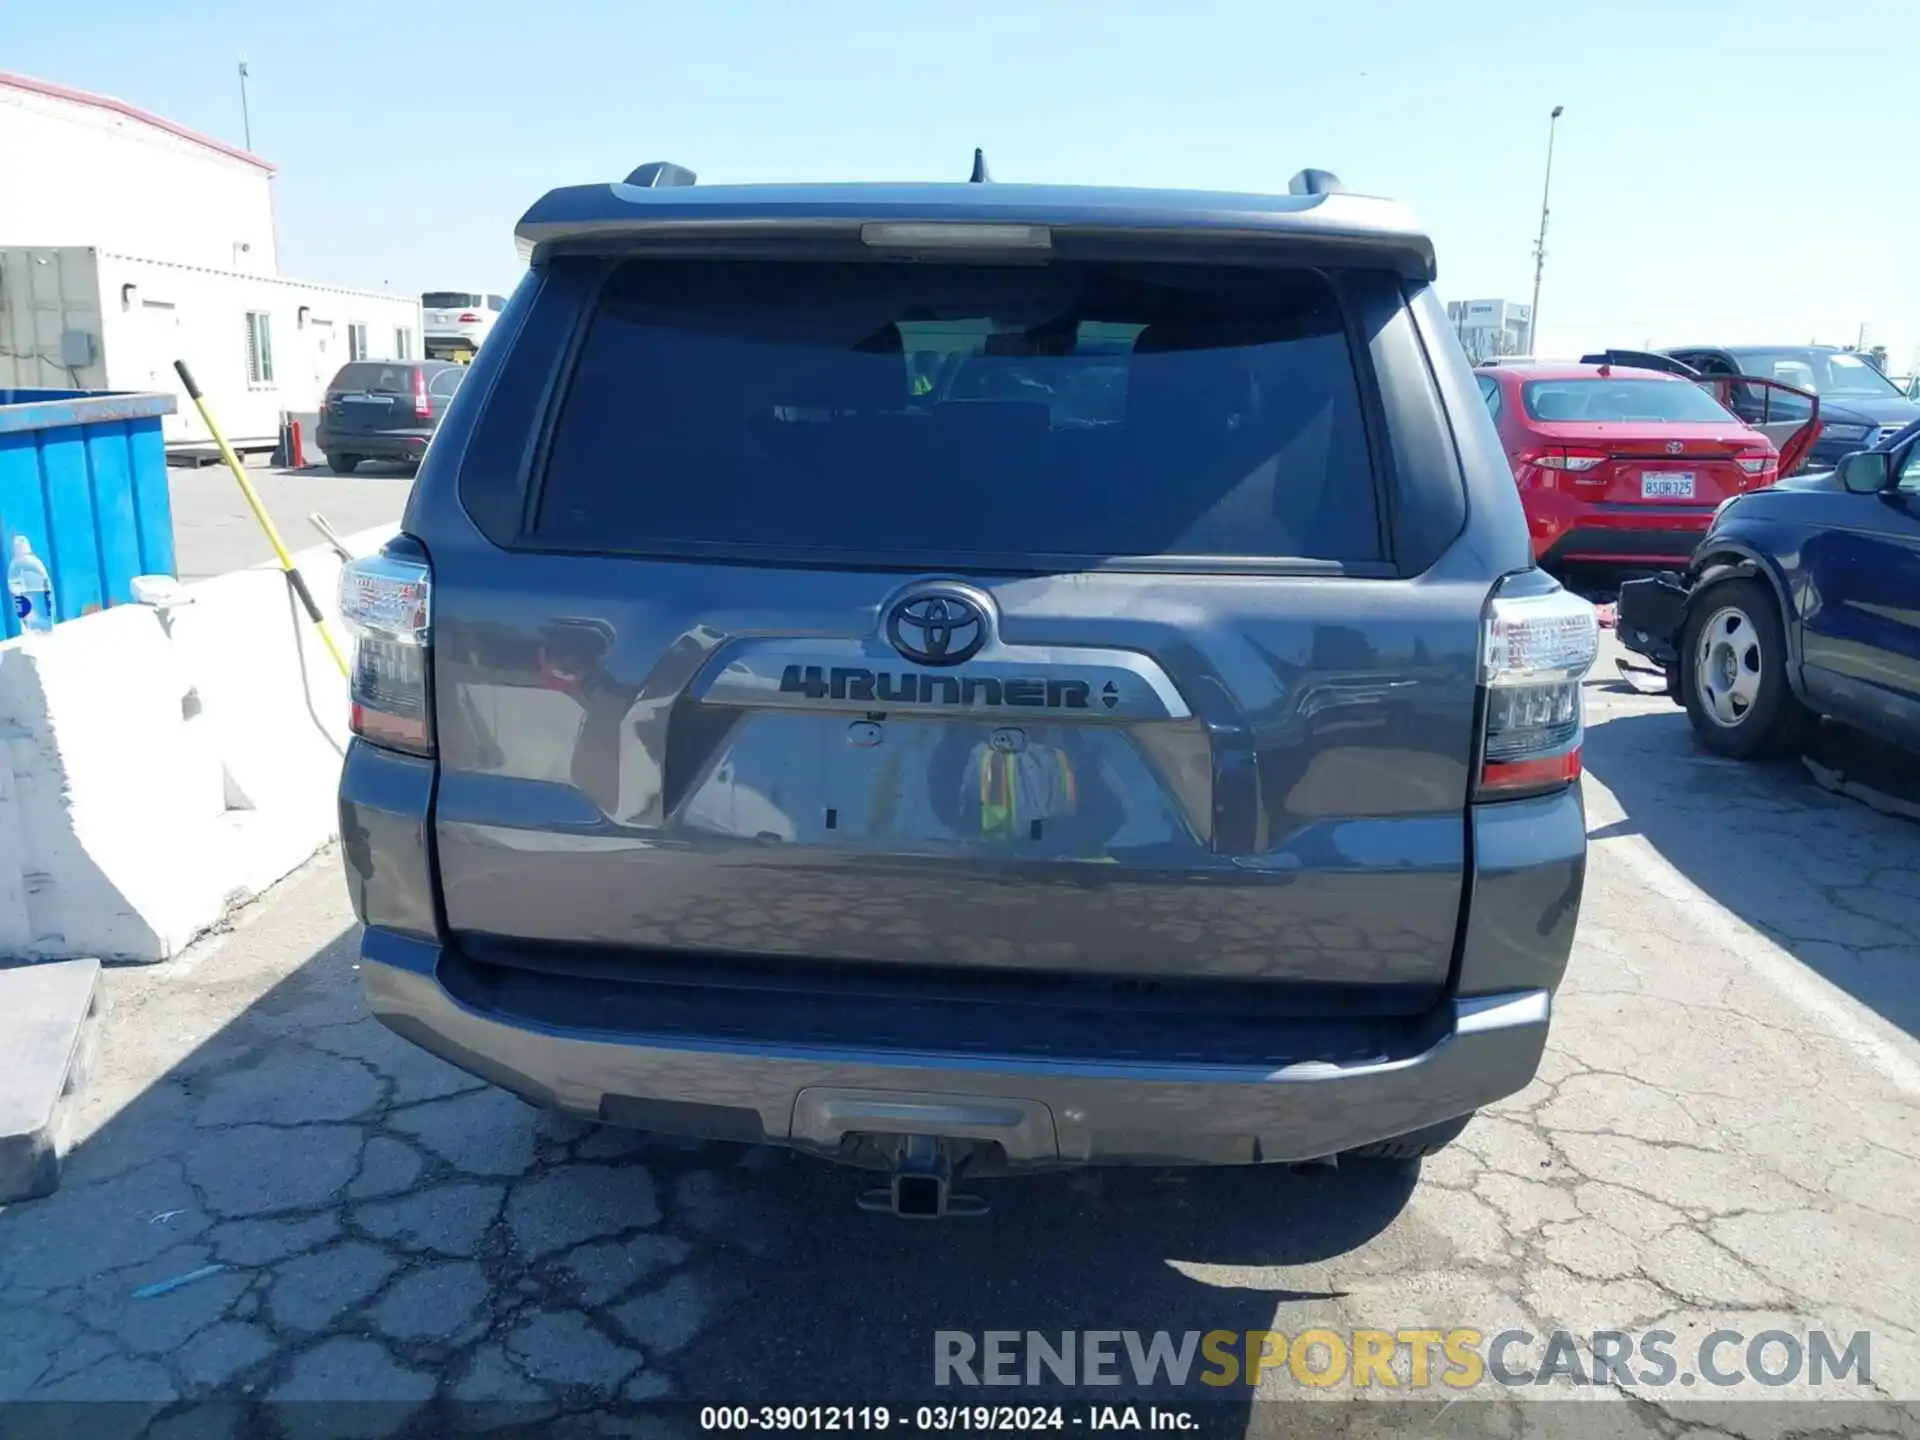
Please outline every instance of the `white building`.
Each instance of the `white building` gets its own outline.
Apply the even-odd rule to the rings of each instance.
[[[1531,353],[1533,339],[1530,306],[1503,300],[1471,300],[1447,303],[1447,314],[1470,360],[1475,363],[1505,355],[1526,355]]]
[[[173,445],[203,445],[209,437],[171,369],[174,358],[186,359],[228,437],[243,449],[273,444],[283,413],[312,417],[330,375],[351,358],[412,358],[423,353],[418,298],[361,292],[280,277],[269,162],[114,99],[0,71],[0,387],[168,390],[182,397],[166,431]]]

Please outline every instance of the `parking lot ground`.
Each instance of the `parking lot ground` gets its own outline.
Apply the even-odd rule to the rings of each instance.
[[[296,552],[323,542],[306,517],[318,510],[341,536],[398,520],[411,488],[412,475],[401,467],[368,464],[351,476],[338,476],[322,466],[297,471],[250,466],[248,473],[289,549]],[[195,468],[168,468],[178,578],[187,582],[274,560],[273,552],[231,473],[221,464]]]
[[[331,1402],[276,1414],[326,1433],[416,1433],[583,1411],[614,1396],[773,1404],[1158,1400],[1192,1410],[1206,1432],[1794,1437],[1920,1432],[1920,829],[1818,789],[1796,763],[1748,768],[1704,759],[1677,708],[1616,685],[1609,655],[1589,685],[1591,866],[1576,952],[1538,1082],[1481,1117],[1418,1174],[1406,1169],[1091,1172],[980,1184],[995,1206],[986,1218],[920,1226],[855,1210],[862,1176],[779,1151],[662,1141],[538,1113],[397,1041],[363,1015],[338,858],[325,855],[179,962],[111,973],[105,1052],[61,1193],[0,1213],[0,1399],[119,1399],[154,1406],[114,1414],[180,1422],[156,1408],[192,1396]],[[1504,1356],[1510,1371],[1548,1370],[1543,1384],[1447,1389],[1437,1349],[1425,1388],[1374,1380],[1366,1396],[1423,1403],[1363,1412],[1284,1402],[1357,1393],[1303,1385],[1283,1362],[1248,1388],[937,1389],[934,1339],[939,1331],[1303,1331],[1313,1329],[1528,1331]],[[1600,1330],[1672,1332],[1676,1369],[1667,1384],[1576,1386]],[[1712,1352],[1722,1389],[1695,1362],[1712,1331],[1791,1334],[1804,1362],[1785,1386],[1755,1380],[1745,1339]],[[1813,1386],[1806,1361],[1817,1330],[1839,1351],[1867,1331],[1866,1371]],[[1549,1368],[1547,1336],[1559,1329],[1579,1342]],[[1785,1374],[1793,1351],[1776,1341],[1759,1368]]]

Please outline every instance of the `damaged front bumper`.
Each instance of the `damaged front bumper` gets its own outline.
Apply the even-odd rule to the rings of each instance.
[[[1617,633],[1624,646],[1664,669],[1677,663],[1681,631],[1685,622],[1687,604],[1692,591],[1690,577],[1674,571],[1664,571],[1652,576],[1626,582],[1619,590],[1617,608]]]
[[[1665,570],[1655,575],[1626,582],[1619,590],[1616,611],[1616,632],[1623,646],[1648,661],[1663,674],[1665,693],[1677,702],[1681,699],[1679,687],[1679,648],[1692,588],[1692,574]],[[1620,661],[1621,672],[1631,681],[1629,662]]]

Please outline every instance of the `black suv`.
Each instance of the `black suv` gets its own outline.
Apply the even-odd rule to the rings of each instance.
[[[350,361],[333,377],[324,396],[315,440],[332,470],[349,475],[368,459],[419,465],[468,369],[462,364],[434,360],[416,361]]]
[[[979,184],[699,187],[659,166],[545,196],[517,228],[531,268],[478,357],[417,480],[398,539],[345,574],[342,609],[358,638],[340,820],[371,1009],[398,1033],[525,1097],[627,1127],[784,1144],[893,1173],[873,1202],[913,1216],[945,1213],[954,1173],[1108,1162],[1243,1162],[1424,1154],[1534,1076],[1584,884],[1580,685],[1598,642],[1594,610],[1535,569],[1510,467],[1437,297],[1432,246],[1403,210],[1306,171],[1286,197]]]
[[[1806,466],[1814,470],[1832,470],[1846,454],[1872,447],[1920,418],[1920,406],[1872,363],[1866,354],[1834,346],[1686,346],[1664,352],[1711,379],[1738,375],[1761,375],[1818,396],[1821,428],[1806,456]],[[1735,385],[1726,402],[1741,419],[1786,421],[1805,417],[1807,406],[1803,400],[1796,415],[1792,396],[1775,393],[1763,398],[1748,387]]]

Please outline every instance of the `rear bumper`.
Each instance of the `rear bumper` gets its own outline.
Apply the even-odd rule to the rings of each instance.
[[[361,975],[370,1009],[384,1024],[418,1045],[535,1103],[649,1131],[786,1144],[834,1155],[848,1134],[915,1133],[998,1143],[1012,1168],[1091,1163],[1235,1163],[1316,1158],[1412,1131],[1479,1109],[1527,1086],[1542,1057],[1552,1000],[1568,960],[1584,884],[1587,828],[1579,790],[1471,809],[1474,878],[1454,981],[1432,1012],[1406,1020],[1229,1018],[1206,1024],[1146,1011],[1164,1043],[1098,1013],[1067,1021],[978,1013],[992,1006],[950,1002],[928,1020],[821,996],[729,990],[724,997],[642,986],[624,964],[598,991],[526,975],[475,979],[476,961],[440,943],[432,854],[433,764],[354,741],[343,769],[340,803],[342,856],[353,907],[364,923]]]
[[[638,1128],[722,1139],[783,1143],[825,1154],[839,1153],[848,1137],[871,1134],[929,1134],[999,1145],[1013,1169],[1092,1163],[1238,1163],[1316,1158],[1408,1132],[1481,1108],[1529,1084],[1543,1053],[1551,1006],[1547,990],[1518,991],[1453,1002],[1439,1038],[1417,1054],[1337,1065],[1318,1061],[1286,1067],[1003,1059],[964,1054],[759,1045],[551,1028],[484,1012],[457,999],[436,977],[443,952],[433,944],[369,930],[363,943],[362,982],[373,1014],[402,1037],[535,1103]]]
[[[316,430],[315,444],[323,454],[351,455],[378,460],[417,461],[423,456],[431,438],[430,431],[358,432],[339,432],[331,429],[323,423]]]
[[[1667,565],[1687,559],[1712,524],[1713,505],[1688,506],[1585,503],[1560,494],[1529,493],[1523,497],[1537,560],[1544,565],[1579,562],[1620,565],[1647,564]]]

